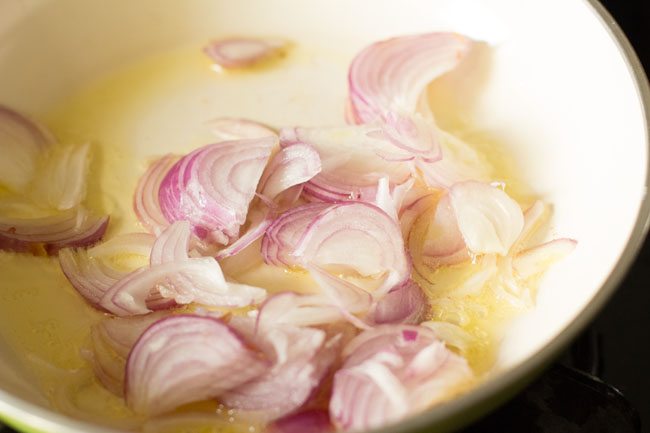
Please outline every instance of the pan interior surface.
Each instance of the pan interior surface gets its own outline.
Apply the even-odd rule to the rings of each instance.
[[[142,61],[163,65],[172,73],[155,77],[144,74],[131,85],[144,95],[147,86],[171,89],[169,94],[149,94],[147,106],[123,114],[124,122],[111,133],[115,142],[130,142],[124,176],[114,181],[135,184],[139,161],[168,152],[186,151],[206,138],[198,133],[189,141],[184,131],[199,130],[205,115],[253,118],[274,126],[342,124],[348,63],[361,48],[374,41],[398,35],[437,31],[454,31],[485,42],[487,47],[459,72],[435,81],[428,92],[440,126],[479,137],[512,158],[513,172],[533,195],[554,206],[550,237],[569,236],[579,241],[574,253],[551,269],[542,280],[535,307],[510,323],[499,349],[492,382],[536,355],[576,320],[612,275],[616,275],[620,256],[625,255],[645,198],[648,158],[646,119],[638,85],[621,48],[590,3],[578,0],[551,0],[534,4],[512,0],[414,0],[408,3],[384,0],[310,2],[287,0],[257,2],[142,0],[138,2],[89,0],[2,1],[0,9],[0,103],[44,119],[53,119],[52,110],[84,87]],[[58,360],[74,369],[79,349],[95,316],[61,279],[61,297],[55,305],[39,303],[38,287],[63,277],[54,271],[31,277],[24,287],[3,287],[0,298],[0,416],[43,432],[100,432],[113,430],[53,413],[38,376],[25,366],[25,357],[35,350],[34,341],[44,341],[53,327],[63,327],[71,339],[52,343],[70,345],[71,360]],[[208,95],[198,94],[204,88],[185,84],[210,79],[213,72],[203,66],[200,48],[211,38],[230,35],[277,36],[295,42],[296,66],[289,69],[290,78],[269,72],[265,79],[250,78],[236,86],[215,85]],[[14,325],[25,318],[9,307],[17,295],[33,305],[34,340],[17,338]],[[77,317],[68,323],[49,322],[48,316],[54,308],[59,316]],[[444,420],[446,405],[431,409],[432,419]],[[116,222],[114,232],[135,230],[129,221]],[[118,207],[131,207],[128,192],[115,199]],[[119,108],[120,95],[106,95],[105,103]],[[185,72],[188,64],[198,65],[199,74]],[[104,179],[117,177],[109,173],[100,173]]]

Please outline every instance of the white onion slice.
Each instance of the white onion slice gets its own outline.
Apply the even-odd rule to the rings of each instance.
[[[209,43],[204,49],[204,53],[219,66],[226,68],[239,68],[251,66],[272,56],[279,54],[286,45],[283,41],[275,39],[247,38],[235,38],[216,40]]]
[[[262,176],[260,183],[260,191],[267,199],[274,200],[281,193],[294,186],[302,184],[308,181],[318,174],[321,170],[321,161],[318,153],[311,145],[302,143],[297,143],[282,148],[271,160]]]
[[[523,214],[519,205],[502,190],[480,182],[469,181],[454,185],[449,191],[450,203],[458,222],[458,226],[469,251],[475,254],[484,254],[495,253],[506,256],[514,242],[518,239],[523,227],[524,221]]]
[[[158,321],[144,332],[130,353],[127,364],[125,385],[127,403],[135,412],[152,415],[164,413],[186,403],[217,397],[224,392],[247,382],[268,370],[268,363],[256,353],[249,348],[241,336],[222,321],[209,317],[178,315]]]
[[[51,208],[62,210],[67,210],[80,205],[86,194],[86,182],[90,161],[90,145],[87,143],[79,146],[69,146],[52,149],[48,154],[44,155],[44,163],[39,169],[39,175],[34,179],[33,194],[34,201]]]
[[[73,249],[69,248],[63,249],[59,252],[59,263],[64,274],[73,286],[93,307],[103,309],[98,304],[106,291],[121,279],[127,276],[130,270],[116,267],[111,262],[116,256],[134,254],[147,257],[150,253],[155,238],[151,235],[142,233],[136,233],[115,237],[102,244],[90,249]]]
[[[448,189],[453,185],[457,183],[471,180],[484,182],[488,182],[492,177],[492,168],[486,158],[471,146],[459,138],[445,131],[439,130],[440,144],[442,154],[442,158],[438,161],[432,162],[428,162],[420,160],[416,162],[416,166],[420,171],[427,185],[436,188]]]
[[[149,266],[142,267],[126,274],[120,273],[113,275],[113,284],[108,288],[102,283],[100,291],[96,291],[100,307],[118,316],[146,314],[154,308],[168,307],[174,305],[194,302],[212,306],[242,307],[260,302],[265,296],[266,292],[261,288],[227,282],[217,261],[211,257],[190,258],[187,251],[190,237],[190,225],[184,221],[179,221],[167,228],[156,240],[152,248]],[[75,286],[83,293],[77,286],[94,282],[84,279],[96,277],[97,272],[96,263],[90,263],[84,267],[77,265],[71,268],[69,277]]]
[[[265,138],[220,142],[200,148],[182,158],[170,170],[160,185],[159,198],[162,213],[170,223],[179,220],[186,220],[190,222],[194,232],[199,238],[226,245],[237,238],[240,226],[245,222],[249,205],[255,193],[258,183],[273,147],[277,145],[277,137],[263,137]]]
[[[38,157],[55,141],[52,136],[45,128],[21,114],[7,107],[0,105],[0,156],[0,184],[15,192],[23,192],[34,177]]]
[[[107,228],[109,220],[109,216],[95,216],[82,207],[62,211],[50,216],[30,218],[15,218],[0,216],[0,249],[22,252],[30,252],[34,254],[47,254],[54,255],[61,249],[67,247],[83,247],[93,245],[102,238]]]
[[[550,241],[523,251],[516,255],[512,263],[514,269],[520,278],[525,279],[545,271],[553,264],[561,260],[570,254],[577,246],[577,242],[572,239],[563,238]]]
[[[335,305],[350,313],[362,313],[368,310],[372,304],[373,299],[370,293],[351,283],[337,276],[333,275],[317,265],[310,265],[308,268],[310,274],[319,286],[322,293]]]
[[[441,266],[456,264],[469,259],[469,255],[454,212],[451,206],[449,195],[444,195],[438,202],[434,214],[427,227],[421,253],[422,253],[422,262],[434,269]],[[426,219],[428,215],[426,213],[421,216]]]
[[[276,325],[283,324],[295,326],[310,326],[323,325],[337,321],[343,318],[340,310],[327,298],[311,295],[300,295],[294,292],[280,292],[268,297],[260,307],[256,322],[256,328],[262,333]]]
[[[366,430],[386,425],[427,407],[471,379],[472,374],[465,360],[449,351],[430,329],[418,326],[394,325],[384,325],[361,333],[344,348],[345,364],[335,375],[329,414],[334,425],[341,430]]]
[[[185,261],[168,263],[139,269],[131,273],[107,290],[100,301],[100,305],[108,311],[119,316],[124,316],[150,313],[150,309],[146,304],[146,300],[157,285],[163,297],[172,299],[179,304],[187,304],[193,302],[209,305],[218,306],[241,307],[259,302],[265,297],[265,291],[259,288],[226,282],[216,260],[210,257],[189,259]]]

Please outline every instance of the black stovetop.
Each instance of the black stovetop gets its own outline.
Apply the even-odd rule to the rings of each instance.
[[[590,327],[554,365],[524,391],[504,406],[460,433],[510,433],[650,433],[650,318],[650,242],[647,241],[630,272],[613,298]],[[635,48],[646,70],[650,72],[650,0],[601,0],[623,29]],[[14,431],[0,425],[0,433],[9,433]]]

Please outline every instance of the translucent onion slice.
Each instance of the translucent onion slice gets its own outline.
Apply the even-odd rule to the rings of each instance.
[[[539,274],[545,271],[553,264],[561,260],[567,256],[574,250],[577,245],[577,240],[562,238],[550,241],[525,250],[516,255],[512,263],[513,268],[516,272],[517,276],[523,279],[526,279]]]
[[[150,253],[154,240],[152,235],[141,233],[136,233],[119,236],[111,239],[105,243],[90,249],[74,249],[70,248],[62,249],[59,253],[59,263],[64,274],[73,286],[93,307],[103,309],[98,305],[104,294],[121,279],[128,275],[130,269],[116,265],[116,258],[123,256],[137,255],[147,257]]]
[[[133,205],[135,213],[142,224],[150,233],[158,235],[170,224],[163,214],[160,207],[159,196],[160,185],[168,172],[178,159],[178,157],[171,155],[166,155],[151,164],[140,179],[136,188]]]
[[[506,256],[514,242],[518,239],[524,225],[523,214],[518,204],[500,189],[480,182],[469,181],[454,185],[449,192],[450,204],[456,217],[459,229],[467,247],[473,254],[485,254],[494,253]]]
[[[305,186],[305,192],[323,201],[333,201],[338,198],[347,199],[356,199],[369,192],[373,198],[377,183],[383,176],[388,176],[392,184],[399,184],[404,182],[411,176],[412,166],[408,161],[413,160],[414,156],[396,147],[392,142],[381,136],[379,126],[358,126],[321,128],[285,128],[280,131],[281,146],[287,146],[298,143],[307,143],[314,147],[320,156],[323,171]]]
[[[378,293],[385,293],[397,284],[406,280],[410,269],[400,231],[395,221],[382,210],[371,204],[359,202],[346,202],[327,205],[316,203],[302,206],[292,209],[279,217],[268,229],[262,244],[262,255],[267,263],[300,266],[317,265],[325,268],[329,271],[355,272],[364,277],[372,277],[385,276],[385,281]],[[364,250],[364,254],[357,253]]]
[[[319,286],[322,293],[335,305],[341,308],[345,311],[353,314],[366,312],[372,304],[373,300],[371,294],[359,287],[337,276],[331,274],[321,267],[311,264],[308,268],[310,274]]]
[[[39,255],[47,254],[54,255],[61,249],[67,247],[83,247],[93,245],[102,238],[107,228],[109,220],[109,216],[95,216],[82,207],[62,211],[50,216],[30,218],[15,218],[0,216],[0,249],[11,250],[18,252],[28,252]]]
[[[346,358],[342,368],[336,372],[329,409],[333,425],[342,430],[362,431],[387,425],[425,408],[439,400],[471,379],[472,374],[465,360],[449,351],[430,329],[418,326],[396,325],[383,325],[362,333],[347,344],[343,353]]]
[[[250,349],[241,336],[233,329],[218,319],[199,316],[179,315],[160,320],[146,330],[131,351],[127,362],[125,383],[127,404],[137,413],[152,415],[164,413],[184,404],[216,397],[226,391],[237,387],[264,373],[268,368],[268,363],[257,353]]]
[[[50,208],[61,210],[66,210],[79,206],[86,195],[87,176],[90,162],[90,145],[87,143],[79,146],[69,146],[52,149],[48,154],[44,155],[44,163],[39,168],[39,175],[35,177],[32,194],[35,202]]]
[[[104,293],[100,301],[101,307],[118,316],[126,316],[149,313],[151,310],[146,301],[158,291],[161,298],[170,299],[179,304],[187,304],[193,302],[207,305],[225,307],[242,307],[261,302],[266,295],[266,291],[260,288],[227,282],[217,261],[211,257],[189,258],[187,251],[190,234],[189,222],[179,221],[173,224],[158,237],[153,247],[150,266],[137,269],[115,283]]]
[[[373,123],[391,111],[414,113],[420,96],[430,82],[453,69],[457,66],[471,46],[471,41],[465,37],[454,33],[431,33],[418,35],[398,37],[374,43],[359,53],[352,62],[349,72],[349,92],[350,114],[356,123]]]
[[[430,187],[448,189],[453,185],[457,183],[471,180],[484,182],[488,182],[492,177],[492,167],[484,156],[470,145],[459,138],[439,129],[440,144],[442,157],[439,161],[429,162],[420,160],[415,163],[421,173],[424,180]]]
[[[457,264],[467,260],[470,258],[465,242],[459,228],[455,213],[451,207],[449,195],[444,195],[438,202],[433,213],[433,218],[430,218],[431,212],[426,212],[421,215],[419,223],[428,222],[421,250],[421,258],[423,263],[434,269],[441,266]]]
[[[267,427],[267,433],[329,433],[334,430],[329,418],[329,414],[326,410],[316,409],[310,409],[291,414],[275,421]]]
[[[240,226],[245,222],[249,205],[255,193],[258,183],[273,147],[277,145],[277,137],[264,137],[266,138],[222,142],[206,146],[196,150],[179,160],[170,170],[161,183],[159,197],[162,212],[169,223],[180,220],[188,220],[192,225],[193,231],[199,238],[226,245],[237,238]]]
[[[284,41],[273,39],[249,38],[230,38],[228,39],[214,40],[207,45],[204,49],[204,53],[213,61],[218,65],[225,68],[239,68],[251,66],[261,61],[269,58],[280,53],[286,45]]]
[[[245,384],[222,395],[220,399],[226,406],[245,411],[254,411],[271,421],[294,411],[303,405],[317,388],[334,361],[339,349],[339,337],[334,337],[328,340],[324,331],[317,329],[278,324],[269,328],[260,328],[254,333],[254,323],[249,319],[234,318],[230,324],[244,334],[251,335],[254,343],[263,350],[267,357],[273,360],[273,366],[262,375]]]
[[[90,358],[95,374],[100,381],[107,389],[120,397],[124,395],[124,375],[128,354],[142,333],[151,325],[169,314],[168,312],[159,312],[130,318],[107,317],[91,328],[91,338],[92,350]]]
[[[271,160],[262,176],[260,183],[260,191],[267,199],[274,200],[281,193],[294,186],[302,184],[308,181],[318,174],[321,170],[321,161],[318,153],[311,144],[297,143],[282,148]]]
[[[256,322],[256,326],[258,330],[265,330],[273,328],[274,325],[283,324],[295,326],[311,326],[322,325],[338,321],[343,318],[341,311],[327,298],[315,295],[300,295],[294,292],[280,292],[268,297],[260,307]]]
[[[150,313],[151,309],[146,305],[146,301],[156,286],[164,298],[172,299],[179,304],[187,304],[193,302],[214,306],[242,307],[260,302],[265,296],[265,291],[261,288],[226,282],[223,274],[216,260],[210,257],[200,257],[177,262],[166,263],[136,270],[120,280],[104,293],[100,305],[108,311],[119,316],[124,316]]]
[[[21,114],[7,107],[0,105],[0,156],[0,184],[15,192],[23,192],[33,179],[39,155],[50,147],[54,140],[51,134],[45,128]]]

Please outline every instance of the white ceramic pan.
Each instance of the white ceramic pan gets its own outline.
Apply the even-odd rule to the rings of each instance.
[[[340,58],[342,67],[315,58],[300,76],[254,89],[258,97],[242,97],[233,91],[206,98],[213,115],[233,114],[261,119],[272,125],[340,123],[345,89],[345,65],[364,44],[390,36],[450,29],[492,44],[491,54],[471,71],[469,84],[449,81],[448,116],[462,116],[476,129],[497,138],[514,157],[525,181],[540,197],[554,205],[554,232],[579,240],[576,252],[549,272],[542,284],[535,309],[512,324],[502,345],[498,363],[502,371],[470,393],[389,428],[385,432],[444,431],[458,427],[498,404],[524,385],[584,328],[610,297],[633,260],[646,232],[650,207],[647,197],[648,175],[648,134],[650,94],[644,73],[628,42],[610,16],[596,1],[580,0],[193,0],[0,0],[0,102],[38,117],[89,80],[142,57],[189,44],[198,44],[218,35],[277,35]],[[24,431],[55,433],[96,433],[113,431],[52,412],[20,364],[21,355],[0,340],[0,418]],[[162,152],[156,143],[174,144],[176,126],[162,125],[146,132],[155,136],[133,142],[135,155],[141,157]],[[199,109],[181,104],[174,108],[152,108],[148,120],[167,122],[174,118],[182,128]],[[6,332],[12,328],[11,315],[0,317],[0,327]],[[284,109],[277,110],[277,98],[284,95]]]

